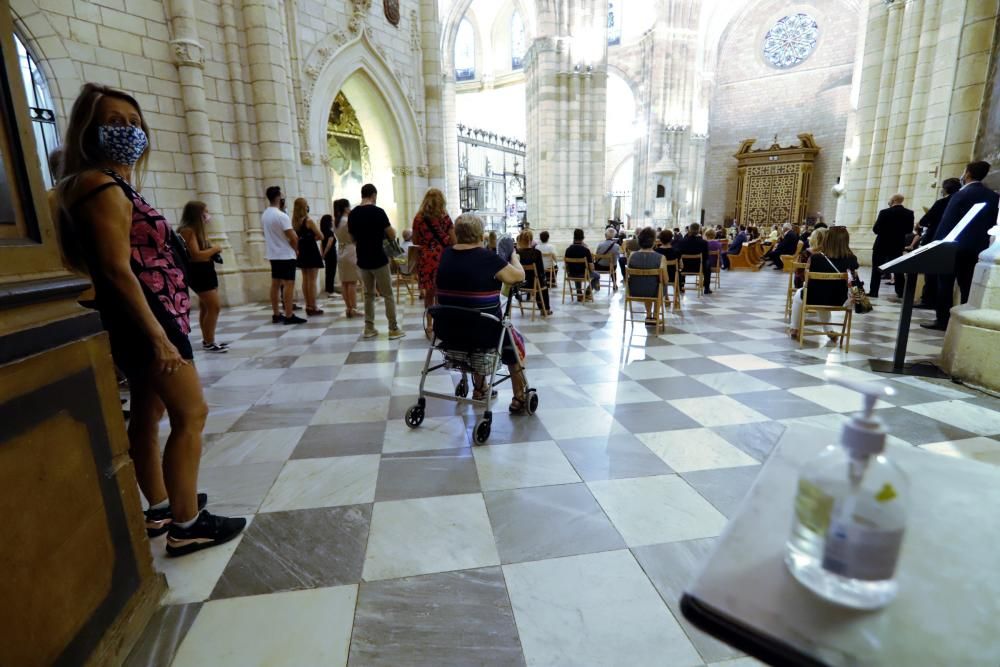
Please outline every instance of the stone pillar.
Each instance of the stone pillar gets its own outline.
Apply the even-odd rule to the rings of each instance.
[[[219,271],[226,276],[220,283],[220,292],[224,303],[243,300],[242,274],[238,270],[225,228],[224,212],[217,174],[214,146],[207,112],[203,73],[204,62],[202,46],[198,38],[197,23],[193,0],[171,0],[169,6],[172,37],[171,42],[178,70],[197,195],[207,206],[213,217],[214,222],[207,231],[209,240],[223,247],[223,257],[230,262]]]
[[[262,208],[263,193],[258,192],[258,183],[254,167],[255,161],[251,148],[250,124],[247,115],[247,105],[244,87],[245,78],[239,46],[236,17],[232,0],[222,0],[222,22],[232,101],[232,106],[236,127],[244,214],[242,227],[246,243],[243,249],[245,261],[254,266],[264,266],[264,238],[260,223],[258,212]]]
[[[528,218],[534,229],[548,229],[557,245],[568,243],[575,227],[585,228],[591,241],[598,239],[604,224],[604,193],[606,93],[606,5],[596,0],[560,0],[540,9],[537,36],[529,50],[525,66],[527,109],[527,178]]]
[[[981,254],[975,270],[969,301],[965,304],[953,308],[942,350],[941,365],[953,377],[1000,392],[1000,375],[997,371],[1000,366],[1000,220],[997,225],[992,230],[993,244]]]
[[[440,44],[440,25],[438,17],[438,4],[436,0],[422,0],[420,7],[420,31],[419,50],[422,55],[422,77],[424,84],[424,108],[428,186],[440,189],[448,199],[452,211],[457,211],[458,198],[452,199],[449,190],[453,180],[457,191],[457,171],[453,175],[447,167],[446,153],[449,134],[456,143],[454,122],[450,126],[445,123],[446,115],[443,108],[443,102],[445,98],[445,80],[442,75],[442,62]]]
[[[442,76],[442,125],[443,139],[442,143],[445,185],[443,189],[453,218],[457,216],[460,211],[460,196],[457,125],[454,71],[449,58],[445,58]]]

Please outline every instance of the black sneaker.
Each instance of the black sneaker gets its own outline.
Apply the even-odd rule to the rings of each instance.
[[[214,343],[203,343],[202,349],[207,352],[220,353],[227,353],[229,350],[227,346],[222,345]]]
[[[145,517],[147,534],[149,538],[154,538],[167,532],[172,521],[171,507],[159,509],[151,509],[144,511]],[[207,494],[203,493],[197,493],[197,504],[199,512],[207,505]]]
[[[299,317],[295,315],[290,316],[292,317],[287,317],[283,320],[285,325],[293,325],[305,323],[309,320]]]
[[[183,555],[222,544],[236,537],[245,527],[247,522],[245,518],[230,518],[213,515],[207,511],[202,510],[193,524],[187,528],[183,528],[176,524],[172,524],[169,528],[166,541],[166,552],[168,556],[174,557]]]
[[[272,315],[272,323],[275,324],[279,324],[283,322],[284,322],[284,316],[279,314],[280,315]]]

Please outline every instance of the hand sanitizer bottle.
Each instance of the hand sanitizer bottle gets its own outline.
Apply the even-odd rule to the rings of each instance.
[[[858,609],[878,609],[895,598],[898,588],[894,575],[906,524],[907,476],[884,455],[886,433],[882,423],[873,412],[878,397],[894,393],[893,389],[872,383],[857,382],[845,378],[829,376],[829,381],[862,393],[865,409],[843,426],[841,443],[828,445],[817,457],[805,465],[800,473],[792,534],[787,543],[785,561],[790,571],[800,583],[818,595],[834,603]]]

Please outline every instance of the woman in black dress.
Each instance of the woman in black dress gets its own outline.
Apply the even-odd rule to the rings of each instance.
[[[299,252],[297,263],[303,274],[303,293],[306,304],[306,314],[311,315],[321,315],[325,312],[318,308],[316,299],[318,290],[317,281],[318,270],[324,266],[318,243],[321,233],[313,220],[308,217],[309,207],[304,198],[296,198],[293,208],[292,225],[299,239]]]
[[[333,215],[326,214],[321,217],[320,228],[322,235],[322,255],[325,266],[325,292],[330,299],[334,296],[335,277],[337,266],[337,253],[336,240],[333,222]]]
[[[190,201],[184,206],[178,232],[186,243],[190,259],[188,267],[189,287],[199,296],[199,322],[203,340],[202,346],[205,351],[217,353],[224,353],[228,351],[228,344],[216,342],[215,333],[221,306],[218,294],[218,279],[215,267],[216,257],[220,257],[222,249],[219,245],[211,245],[206,241],[205,225],[211,221],[206,204],[199,201]]]

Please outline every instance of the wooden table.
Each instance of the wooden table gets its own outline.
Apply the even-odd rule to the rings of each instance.
[[[1000,666],[1000,468],[973,461],[946,457],[907,446],[890,446],[888,452],[909,476],[911,481],[909,519],[897,574],[900,587],[898,598],[880,611],[860,612],[833,605],[811,593],[793,578],[782,560],[793,517],[793,499],[800,465],[840,435],[836,431],[793,425],[778,443],[736,515],[732,517],[707,563],[681,599],[684,615],[703,630],[761,660],[778,665],[949,667]]]

